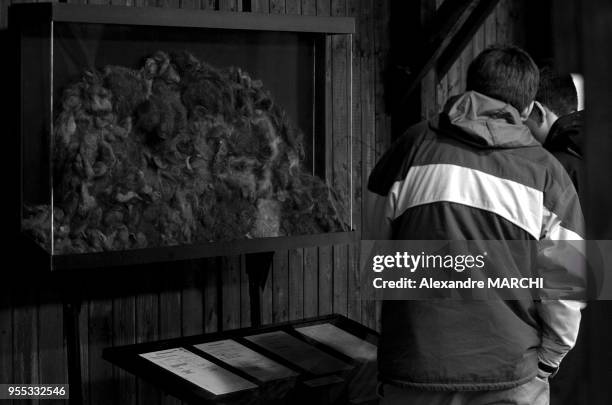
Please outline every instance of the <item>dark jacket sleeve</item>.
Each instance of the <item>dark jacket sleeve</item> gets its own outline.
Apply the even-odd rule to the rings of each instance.
[[[579,196],[582,190],[581,184],[583,180],[582,176],[583,172],[582,168],[584,164],[582,159],[572,154],[563,151],[555,152],[552,152],[553,156],[560,162],[565,169],[569,176]]]

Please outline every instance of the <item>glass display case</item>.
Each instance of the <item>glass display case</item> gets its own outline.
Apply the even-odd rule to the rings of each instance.
[[[49,255],[53,268],[96,267],[263,251],[301,246],[346,242],[357,239],[351,223],[351,190],[335,190],[329,181],[331,156],[351,168],[351,141],[333,142],[326,99],[330,36],[345,36],[349,61],[354,20],[350,18],[296,16],[45,3],[12,5],[9,22],[18,50],[20,94],[17,126],[21,136],[22,234]],[[351,86],[351,63],[347,63],[346,88]],[[345,108],[350,111],[350,91],[346,91]],[[337,144],[344,145],[342,153],[333,153]]]

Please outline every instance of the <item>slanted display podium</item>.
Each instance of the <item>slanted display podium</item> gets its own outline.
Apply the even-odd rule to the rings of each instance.
[[[300,321],[166,340],[105,349],[103,355],[106,360],[147,381],[169,394],[189,403],[201,404],[377,404],[376,390],[377,376],[376,358],[378,333],[339,314]]]

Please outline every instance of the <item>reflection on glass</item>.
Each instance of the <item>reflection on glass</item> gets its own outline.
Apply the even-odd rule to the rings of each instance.
[[[53,126],[50,161],[52,202],[45,200],[45,180],[34,173],[31,184],[24,184],[24,230],[53,253],[80,253],[343,231],[347,230],[344,204],[324,181],[314,175],[316,164],[312,156],[314,86],[313,39],[291,33],[247,33],[167,29],[63,23],[55,26],[53,81]],[[275,56],[286,65],[279,66]]]

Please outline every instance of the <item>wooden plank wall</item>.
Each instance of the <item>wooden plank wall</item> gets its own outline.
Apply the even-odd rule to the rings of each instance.
[[[78,325],[81,341],[81,358],[84,400],[90,404],[178,404],[177,400],[161,393],[158,389],[110,365],[100,357],[104,347],[245,327],[250,324],[248,286],[244,255],[179,263],[141,266],[68,275],[66,279],[49,276],[29,276],[28,263],[19,258],[19,264],[7,271],[25,275],[0,281],[0,383],[66,383],[68,378],[62,301],[75,300],[82,302]],[[67,0],[77,3],[122,5],[136,7],[171,7],[315,15],[354,16],[357,20],[357,33],[351,42],[345,37],[331,37],[326,45],[331,56],[326,69],[328,127],[331,143],[329,180],[344,195],[352,200],[354,226],[359,228],[361,224],[362,188],[372,167],[391,140],[390,119],[385,110],[382,80],[389,43],[388,38],[389,2],[374,0]],[[376,304],[360,300],[358,257],[358,246],[336,245],[277,252],[263,294],[262,310],[264,324],[333,313],[346,315],[372,328],[378,326]],[[6,38],[7,8],[12,0],[0,0],[0,35]],[[350,152],[353,157],[352,163],[345,161]],[[347,96],[352,96],[352,105],[346,104]]]
[[[144,266],[69,275],[69,281],[50,276],[22,277],[14,281],[5,279],[0,284],[0,383],[67,383],[67,368],[62,301],[71,297],[82,302],[78,325],[81,338],[81,359],[85,403],[94,404],[178,404],[177,400],[161,393],[158,389],[110,365],[101,358],[101,350],[106,347],[243,327],[251,323],[244,255],[179,263]],[[341,193],[352,199],[352,220],[357,229],[362,223],[362,192],[369,172],[391,141],[391,123],[385,107],[383,79],[390,42],[388,30],[390,2],[371,0],[68,0],[72,1],[143,7],[174,7],[314,15],[354,16],[357,20],[357,33],[351,42],[341,37],[330,38],[326,45],[331,56],[326,67],[328,128],[331,149],[328,179]],[[268,323],[334,313],[346,315],[372,328],[378,328],[377,304],[361,299],[357,246],[337,245],[277,252],[263,293],[262,312],[263,322]],[[439,109],[447,96],[462,91],[468,62],[486,45],[496,42],[522,43],[518,22],[522,13],[519,0],[503,0],[446,76],[440,80],[430,77],[423,82],[423,117],[428,117]],[[11,0],[0,0],[0,35],[7,24],[6,12]],[[14,268],[15,273],[25,272],[29,264],[22,262]],[[431,0],[429,10],[439,5],[440,0]],[[353,105],[343,102],[350,94]],[[353,157],[351,162],[345,161],[350,151]]]
[[[465,82],[469,63],[485,48],[494,44],[512,44],[520,46],[525,45],[525,15],[526,5],[524,0],[500,0],[494,11],[490,14],[445,76],[441,78],[436,77],[435,72],[430,72],[422,82],[421,91],[421,114],[423,119],[428,119],[439,113],[448,97],[462,93],[465,89]],[[426,25],[437,8],[442,4],[442,0],[422,0],[422,21]]]

